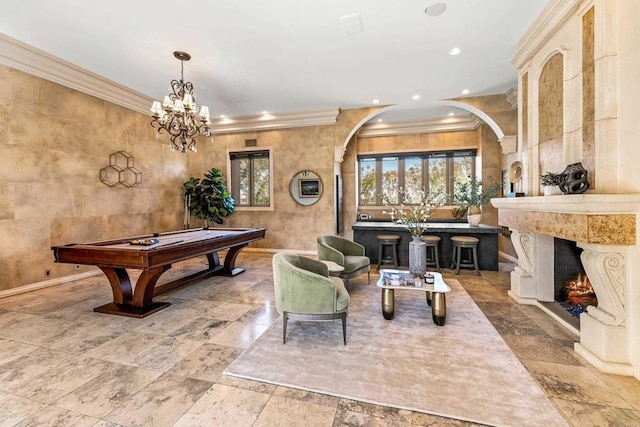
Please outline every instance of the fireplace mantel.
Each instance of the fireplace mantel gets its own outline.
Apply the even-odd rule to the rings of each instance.
[[[584,243],[604,245],[637,245],[636,217],[640,209],[640,194],[583,194],[581,195],[570,195],[506,198],[495,198],[490,201],[499,211],[499,224],[524,232],[543,234]]]
[[[511,241],[518,256],[518,265],[511,274],[511,288],[508,295],[521,304],[534,304],[546,311],[542,302],[554,301],[553,282],[553,237],[575,241],[582,248],[581,261],[598,297],[598,307],[591,306],[580,317],[580,342],[575,344],[574,349],[603,372],[627,375],[634,375],[631,339],[633,327],[629,325],[637,319],[630,277],[636,274],[636,266],[630,261],[638,255],[637,221],[640,210],[640,194],[584,194],[511,198],[495,198],[490,201],[499,211],[499,225],[511,228]]]
[[[491,199],[492,205],[499,209],[510,209],[526,211],[566,213],[583,214],[636,213],[640,212],[640,194],[589,194],[542,196],[507,198],[497,198]]]

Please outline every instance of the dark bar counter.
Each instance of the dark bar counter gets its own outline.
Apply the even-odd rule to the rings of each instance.
[[[478,249],[479,269],[484,270],[498,271],[498,235],[501,231],[500,227],[482,224],[477,227],[470,226],[466,223],[450,223],[434,222],[428,224],[426,234],[435,235],[441,238],[439,249],[440,268],[449,268],[452,258],[452,246],[450,238],[455,235],[472,236],[479,239]],[[354,241],[364,246],[366,255],[370,258],[372,264],[378,264],[378,244],[376,236],[380,234],[395,234],[400,236],[400,241],[398,247],[400,266],[408,266],[408,253],[409,243],[412,239],[410,233],[404,226],[389,221],[385,222],[373,222],[359,221],[352,226]]]

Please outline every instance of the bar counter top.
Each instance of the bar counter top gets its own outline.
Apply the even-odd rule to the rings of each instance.
[[[476,227],[472,227],[466,222],[459,222],[455,223],[445,222],[427,222],[427,234],[434,230],[434,232],[451,233],[463,233],[486,234],[499,234],[501,231],[501,227],[483,224]],[[400,232],[403,231],[408,232],[403,225],[389,221],[359,221],[352,225],[352,230],[396,231]]]

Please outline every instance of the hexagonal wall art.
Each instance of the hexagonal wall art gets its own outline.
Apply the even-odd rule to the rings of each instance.
[[[126,187],[132,187],[139,184],[142,179],[142,173],[134,167],[128,167],[119,173],[119,182]]]
[[[137,185],[142,182],[142,173],[134,167],[134,158],[128,153],[124,151],[117,151],[119,152],[112,153],[109,158],[109,166],[100,169],[100,180],[106,185],[110,187],[121,185],[129,188]]]

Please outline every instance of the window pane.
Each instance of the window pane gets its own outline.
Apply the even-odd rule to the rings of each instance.
[[[235,161],[238,165],[239,181],[238,195],[236,201],[238,205],[245,206],[250,206],[250,159],[248,158],[236,159]]]
[[[469,184],[473,171],[472,167],[474,161],[473,157],[458,157],[453,159],[453,179],[455,184],[454,187],[454,192],[457,192],[457,190],[460,185],[465,185]]]
[[[268,206],[270,201],[269,200],[269,157],[258,157],[253,159],[253,185],[254,183],[253,192],[253,206]]]
[[[395,158],[382,158],[382,200],[391,203],[398,203],[398,160]]]
[[[360,159],[359,164],[360,190],[360,204],[365,205],[376,205],[376,181],[375,166],[376,162],[375,159]]]
[[[405,174],[404,178],[405,182],[405,203],[420,203],[422,188],[422,162],[420,157],[408,157],[404,159],[405,167]]]
[[[429,185],[429,190],[428,188],[430,194],[435,194],[437,193],[446,194],[446,178],[447,180],[446,171],[446,158],[441,157],[439,158],[431,158],[428,160],[429,170],[429,175],[428,179]]]

